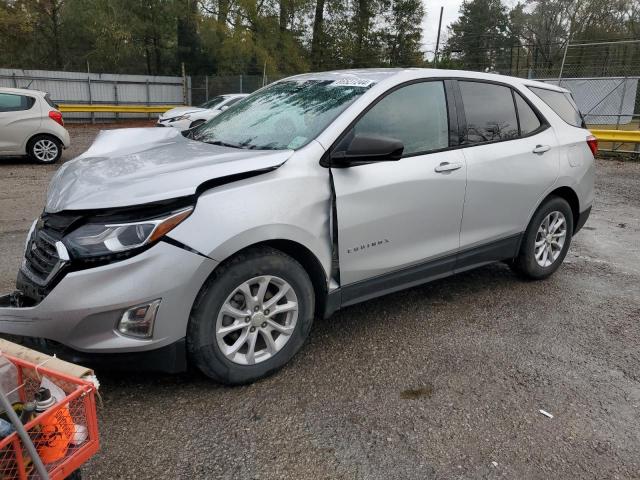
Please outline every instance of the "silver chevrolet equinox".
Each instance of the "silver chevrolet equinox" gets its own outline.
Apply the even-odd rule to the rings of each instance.
[[[276,371],[291,359],[307,338],[314,318],[329,316],[339,308],[501,260],[523,277],[542,280],[560,268],[573,236],[586,222],[594,197],[594,155],[597,148],[568,90],[535,81],[473,72],[417,69],[378,69],[314,73],[290,77],[261,89],[203,125],[182,133],[176,129],[138,128],[102,131],[87,152],[62,166],[52,180],[44,212],[30,230],[15,292],[0,298],[0,332],[77,360],[180,372],[191,362],[213,379],[229,384],[248,383]]]

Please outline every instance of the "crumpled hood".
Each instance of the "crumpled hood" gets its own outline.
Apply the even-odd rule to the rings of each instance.
[[[207,144],[187,139],[175,128],[127,128],[101,131],[92,145],[84,154],[62,165],[51,181],[48,192],[45,211],[52,213],[68,210],[98,209],[131,206],[186,196],[194,194],[198,186],[204,182],[226,176],[279,167],[291,156],[292,151],[243,150]]]

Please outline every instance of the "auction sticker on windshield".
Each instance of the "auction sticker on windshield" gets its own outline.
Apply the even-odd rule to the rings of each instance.
[[[334,81],[327,86],[331,87],[338,86],[361,87],[367,87],[371,86],[374,82],[373,80],[356,78],[345,78]]]

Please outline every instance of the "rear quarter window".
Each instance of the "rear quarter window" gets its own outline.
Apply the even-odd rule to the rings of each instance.
[[[44,98],[47,104],[50,106],[55,109],[58,109],[58,106],[54,103],[49,95],[50,94],[46,94]]]
[[[514,92],[518,114],[520,129],[520,135],[525,136],[534,132],[541,128],[542,124],[536,113],[522,97],[518,92]]]
[[[542,100],[557,114],[567,123],[573,126],[581,128],[585,127],[584,121],[581,114],[570,93],[550,90],[544,88],[532,87],[527,87]]]

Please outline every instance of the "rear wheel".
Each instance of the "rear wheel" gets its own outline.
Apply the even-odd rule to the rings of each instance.
[[[571,242],[573,229],[573,216],[572,211],[567,201],[559,197],[551,197],[541,205],[534,215],[525,233],[518,256],[512,261],[511,265],[514,271],[527,278],[534,279],[542,279],[546,278],[555,272],[563,262]]]
[[[60,141],[54,137],[47,135],[39,135],[30,140],[27,146],[27,153],[32,159],[40,163],[48,164],[57,162],[60,158],[62,154],[62,145]]]
[[[187,345],[191,359],[201,371],[216,381],[228,384],[245,384],[271,374],[286,364],[301,347],[308,335],[313,321],[314,303],[314,292],[308,274],[296,260],[275,249],[265,247],[248,250],[241,253],[219,268],[203,288],[193,308],[187,335]]]

